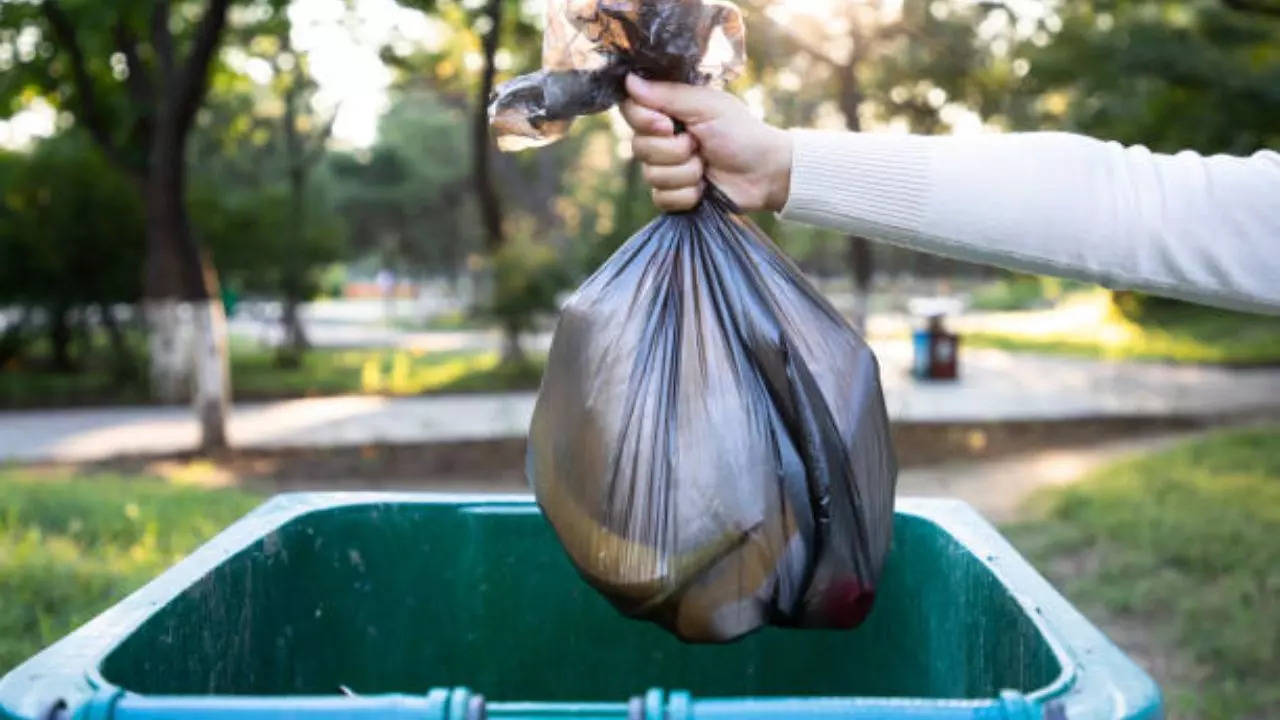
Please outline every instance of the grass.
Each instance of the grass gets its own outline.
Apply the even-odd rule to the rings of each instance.
[[[546,359],[534,356],[526,365],[502,366],[497,352],[457,351],[429,352],[389,349],[342,350],[318,349],[306,353],[297,367],[279,367],[273,350],[232,345],[231,369],[234,400],[244,400],[357,393],[408,395],[442,392],[496,391],[537,388]],[[100,404],[133,404],[146,402],[147,395],[142,378],[124,382],[114,379],[106,369],[90,365],[77,374],[59,373],[37,367],[12,367],[0,371],[0,408],[11,408]]]
[[[1037,519],[1005,529],[1011,540],[1087,614],[1139,627],[1162,657],[1165,697],[1174,715],[1185,717],[1275,717],[1280,703],[1280,547],[1280,427],[1225,432],[1157,454],[1102,469],[1078,484],[1045,492],[1032,502]]]
[[[151,578],[258,503],[260,499],[238,490],[201,488],[168,484],[153,478],[107,474],[78,476],[39,474],[21,470],[0,470],[0,674],[70,631]]]
[[[1049,276],[1013,275],[977,287],[972,293],[969,299],[969,307],[975,310],[986,311],[1008,311],[1025,310],[1046,307],[1061,299],[1066,293],[1078,290],[1085,286],[1081,283]]]
[[[966,346],[1072,355],[1101,359],[1155,361],[1185,364],[1217,364],[1242,366],[1280,364],[1280,319],[1188,305],[1157,314],[1140,322],[1129,319],[1111,306],[1108,293],[1099,290],[1074,297],[1061,308],[1043,316],[1030,312],[1022,322],[1012,316],[1007,326],[982,327],[964,332],[962,341]]]
[[[436,392],[496,391],[537,387],[545,361],[539,359],[518,367],[503,366],[497,352],[420,352],[404,350],[325,350],[308,351],[297,368],[283,368],[276,365],[273,351],[261,350],[234,353],[232,360],[232,382],[237,399],[359,393],[412,395]]]
[[[474,314],[461,311],[451,311],[432,316],[424,321],[396,318],[391,321],[392,325],[398,329],[410,331],[445,331],[468,330],[487,330],[493,327],[492,323],[476,317]]]

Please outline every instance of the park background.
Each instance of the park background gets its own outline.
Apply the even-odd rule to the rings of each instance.
[[[568,139],[534,153],[498,155],[488,135],[484,102],[497,82],[538,66],[542,0],[0,0],[0,672],[11,667],[135,588],[274,491],[323,488],[520,489],[524,434],[559,302],[654,212],[616,113],[581,119]],[[1163,684],[1172,717],[1280,717],[1280,321],[948,260],[759,216],[755,218],[877,349],[902,464],[902,493],[958,496],[972,503]],[[1168,152],[1239,153],[1280,148],[1280,5],[1269,0],[849,0],[745,0],[750,65],[732,87],[754,112],[778,125],[944,134],[1066,129]],[[962,345],[956,382],[912,379],[910,338],[926,307],[945,308]]]

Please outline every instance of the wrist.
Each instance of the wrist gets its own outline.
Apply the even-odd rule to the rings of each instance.
[[[768,127],[772,140],[766,162],[767,171],[766,184],[768,191],[765,198],[765,209],[774,212],[779,212],[786,204],[789,197],[793,154],[792,140],[790,132],[774,127]]]

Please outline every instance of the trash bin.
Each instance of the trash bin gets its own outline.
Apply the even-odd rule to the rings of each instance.
[[[947,380],[955,380],[957,376],[959,337],[945,328],[941,314],[930,317],[925,328],[914,331],[912,335],[913,349],[913,359],[912,372],[918,379]]]
[[[913,360],[910,373],[918,379],[935,380],[955,380],[958,375],[959,336],[945,328],[945,318],[959,314],[964,304],[953,297],[919,297],[910,299],[907,304],[909,314],[915,321],[916,327],[912,333]]]
[[[994,529],[961,502],[936,500],[900,500],[893,544],[874,611],[863,626],[853,631],[767,629],[726,645],[685,645],[652,624],[624,619],[578,577],[529,497],[384,493],[318,493],[277,496],[147,585],[0,679],[0,716],[19,718],[77,717],[87,720],[396,717],[438,720],[542,718],[669,720],[732,718],[1159,718],[1160,694],[1151,680],[1049,586]]]

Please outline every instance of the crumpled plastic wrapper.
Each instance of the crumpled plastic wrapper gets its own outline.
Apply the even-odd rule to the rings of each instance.
[[[760,230],[712,185],[694,211],[660,216],[631,238],[569,298],[556,329],[529,433],[527,474],[541,508],[580,574],[624,614],[656,622],[688,642],[725,642],[767,625],[848,629],[860,623],[871,610],[891,535],[897,469],[875,356],[861,338]],[[575,115],[605,109],[623,96],[621,80],[631,70],[662,80],[709,83],[741,65],[742,22],[733,6],[672,0],[634,3],[553,1],[546,44],[547,68],[502,86],[493,104],[493,126],[509,148],[547,143],[562,135]],[[733,51],[713,63],[709,33],[721,35]]]
[[[624,79],[629,71],[648,78],[698,84],[719,84],[738,75],[745,60],[745,34],[740,12],[734,4],[715,0],[549,0],[544,34],[542,70],[515,78],[496,89],[488,111],[499,149],[511,151],[544,145],[564,137],[575,117],[607,110],[625,98]]]

